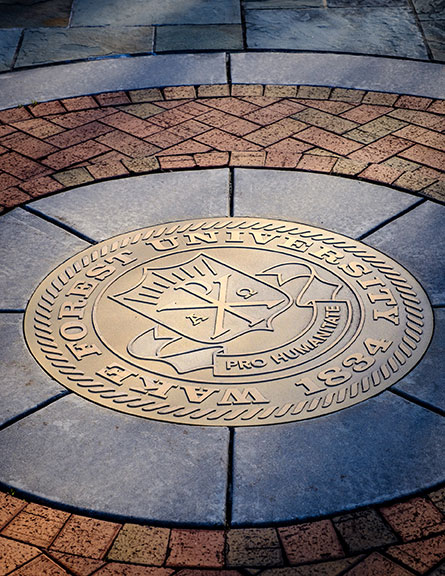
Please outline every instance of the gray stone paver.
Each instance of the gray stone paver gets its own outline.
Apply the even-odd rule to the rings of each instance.
[[[427,59],[428,55],[414,17],[410,11],[401,7],[375,9],[363,7],[359,9],[341,8],[330,10],[323,9],[289,10],[247,10],[246,21],[247,44],[249,48],[264,49],[323,50],[333,52],[350,52]]]
[[[89,244],[56,226],[18,208],[0,218],[0,309],[24,309],[32,293],[40,282],[58,264],[82,249],[87,248]]]
[[[442,481],[445,473],[445,462],[442,456],[445,437],[445,419],[388,392],[352,407],[330,415],[287,425],[236,429],[234,448],[233,496],[232,520],[235,525],[263,522],[278,522],[326,515],[385,500],[394,499]]]
[[[68,26],[70,14],[73,0],[44,0],[36,2],[17,2],[13,0],[7,0],[0,3],[0,28],[19,27],[30,28],[43,26],[47,27],[56,26]]]
[[[68,395],[0,432],[0,459],[2,463],[2,481],[54,503],[61,503],[89,511],[123,515],[128,518],[180,523],[223,525],[225,516],[226,474],[229,435],[227,429],[195,426],[186,427],[147,420],[116,412],[96,405],[74,395]]]
[[[241,22],[239,0],[186,0],[179,2],[175,0],[135,0],[124,2],[120,0],[97,0],[93,3],[89,0],[77,0],[73,13],[72,26],[85,25],[113,25],[118,19],[120,24],[129,25],[174,24],[235,24]]]
[[[227,169],[216,170],[155,174],[100,183],[76,189],[34,202],[31,208],[68,225],[72,228],[93,239],[99,241],[121,233],[154,224],[178,220],[228,215],[229,173]]]
[[[12,67],[13,61],[22,31],[23,30],[17,29],[0,29],[0,72],[8,70]]]
[[[11,314],[1,313],[0,318],[0,363],[2,367],[2,376],[0,390],[0,426],[29,410],[35,408],[43,402],[67,392],[66,389],[50,378],[38,365],[27,349],[23,336],[22,326],[23,320],[23,315],[17,313]]]
[[[367,56],[336,54],[292,53],[263,53],[239,53],[231,55],[231,75],[233,83],[272,84],[296,84],[324,86],[340,86],[344,88],[362,89],[439,98],[445,98],[445,65],[428,62],[419,62]]]
[[[443,369],[443,359],[445,356],[445,308],[437,308],[434,310],[435,322],[435,329],[432,342],[424,357],[417,367],[405,376],[401,381],[396,384],[394,388],[399,391],[423,402],[433,407],[445,412],[445,375]]]
[[[156,34],[156,42],[155,51],[158,52],[190,50],[239,50],[243,49],[243,35],[241,25],[178,25],[174,26],[163,26],[157,27]]]
[[[407,268],[423,286],[427,292],[433,304],[445,304],[445,287],[443,269],[443,248],[445,244],[445,206],[435,204],[428,201],[368,236],[364,242],[389,255]]]
[[[42,28],[25,31],[23,42],[17,59],[15,67],[31,66],[43,64],[101,56],[108,56],[122,54],[152,52],[153,46],[154,28],[149,26],[115,27],[51,28]]]
[[[177,54],[101,60],[49,67],[36,68],[2,75],[0,79],[2,89],[0,91],[0,109],[28,103],[34,100],[41,102],[55,99],[109,91],[132,90],[157,86],[208,84],[218,84],[227,82],[225,58],[224,52],[215,54]]]
[[[344,178],[318,174],[287,171],[236,169],[234,180],[234,216],[259,216],[300,221],[344,234],[356,238],[382,222],[419,201],[417,197],[396,191],[387,187]],[[366,220],[362,217],[366,212]]]

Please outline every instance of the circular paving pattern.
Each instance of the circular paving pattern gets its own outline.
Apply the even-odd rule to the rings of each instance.
[[[433,323],[432,312],[425,294],[411,274],[382,254],[345,236],[302,224],[261,219],[218,219],[172,223],[117,236],[83,251],[56,269],[37,289],[27,308],[24,327],[29,347],[40,364],[61,383],[82,396],[113,409],[153,419],[189,424],[231,426],[273,424],[301,420],[337,411],[380,393],[404,376],[421,358],[431,338]]]

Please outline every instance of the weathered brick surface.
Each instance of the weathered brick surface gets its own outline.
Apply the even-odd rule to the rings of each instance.
[[[191,86],[109,93],[95,96],[83,96],[0,112],[0,189],[7,190],[0,198],[0,210],[28,200],[28,195],[38,196],[90,182],[143,172],[216,166],[260,166],[315,171],[346,175],[397,186],[440,200],[445,199],[442,175],[445,162],[445,138],[441,132],[445,127],[443,101],[372,92],[321,87],[241,85],[233,86],[231,97],[229,85]]]
[[[280,546],[276,530],[272,528],[252,528],[250,529],[236,529],[228,531],[227,540],[227,564],[229,567],[250,566],[264,567],[267,566],[278,566],[282,565],[283,560]]]
[[[41,555],[14,572],[14,576],[69,576],[69,572],[59,566],[51,559],[44,555]]]
[[[322,520],[314,522],[279,528],[278,532],[284,548],[286,556],[291,565],[295,565],[308,562],[339,558],[345,555],[341,544],[336,533],[333,525],[330,520]]]
[[[425,498],[417,497],[408,501],[381,508],[379,509],[387,521],[396,532],[401,536],[404,541],[408,541],[425,537],[434,534],[445,532],[445,519],[442,513],[436,508],[432,502]]]
[[[108,553],[107,558],[111,560],[132,563],[162,566],[166,557],[170,533],[170,529],[130,524],[125,524],[119,533],[111,549]]]
[[[224,561],[224,531],[220,530],[212,530],[172,529],[169,544],[169,552],[166,563],[167,566],[184,567],[218,568],[223,567]]]
[[[392,544],[397,542],[397,537],[375,510],[370,509],[338,516],[333,519],[334,525],[344,541],[349,552],[355,553]]]
[[[429,538],[421,541],[409,543],[391,547],[387,551],[388,555],[404,564],[409,568],[423,574],[437,565],[445,559],[445,534],[440,536]]]
[[[13,570],[19,567],[40,555],[39,549],[33,546],[2,537],[0,535],[0,574],[4,575],[9,574]]]
[[[51,546],[51,550],[89,557],[89,558],[102,559],[108,550],[121,527],[121,525],[113,523],[75,515],[72,515],[67,522]]]
[[[53,558],[61,565],[67,569],[76,576],[89,576],[106,563],[104,561],[68,554],[58,552],[54,551],[50,551],[49,554]]]
[[[5,526],[26,506],[26,502],[22,500],[8,494],[0,492],[0,530]]]
[[[412,576],[412,573],[378,553],[373,553],[344,574],[350,576]]]

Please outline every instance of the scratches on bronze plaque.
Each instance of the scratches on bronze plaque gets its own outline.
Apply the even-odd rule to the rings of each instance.
[[[35,358],[51,376],[77,394],[110,408],[147,418],[187,424],[229,426],[276,424],[320,416],[351,406],[385,390],[417,365],[431,339],[433,323],[429,301],[417,281],[400,265],[374,249],[339,234],[303,224],[263,219],[234,218],[185,221],[152,227],[117,236],[85,250],[58,267],[37,287],[25,314],[25,336]]]

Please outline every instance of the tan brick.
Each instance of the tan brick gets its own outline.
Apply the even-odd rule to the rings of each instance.
[[[228,165],[229,159],[229,152],[208,152],[201,154],[195,154],[194,157],[197,166],[202,167],[209,167],[224,166]]]
[[[411,172],[407,172],[400,176],[394,183],[398,186],[414,191],[419,191],[427,187],[437,181],[438,177],[432,175],[429,168],[422,167],[417,170]]]
[[[338,134],[343,134],[348,131],[352,130],[358,126],[357,123],[319,110],[310,109],[306,109],[292,116],[292,118],[296,119],[311,125],[317,126]]]
[[[230,166],[264,166],[266,158],[266,152],[262,151],[251,152],[239,151],[240,152],[235,151],[231,153],[230,162]]]
[[[361,147],[361,145],[353,141],[321,129],[317,127],[311,127],[297,134],[297,139],[307,142],[319,147],[342,155],[346,155]]]
[[[325,100],[315,100],[299,99],[297,102],[305,106],[333,114],[337,115],[354,108],[356,106],[353,104],[339,101]]]
[[[285,97],[296,97],[298,88],[297,86],[283,85],[266,85],[264,89],[264,97],[276,97],[280,98]]]
[[[331,171],[335,174],[353,175],[357,175],[365,169],[368,164],[360,162],[355,162],[352,160],[345,158],[339,158]]]
[[[296,168],[297,165],[301,158],[302,154],[300,153],[287,152],[275,151],[267,151],[267,155],[265,165],[267,167],[273,167],[280,168],[278,167]]]
[[[231,88],[231,95],[236,97],[251,96],[262,96],[264,89],[263,85],[257,84],[233,84]]]
[[[219,151],[255,151],[260,150],[260,146],[248,141],[244,138],[242,139],[218,129],[215,129],[196,136],[195,139],[214,148]]]
[[[22,121],[14,124],[15,127],[37,138],[44,139],[64,131],[64,128],[42,118],[34,118],[34,119]]]
[[[409,568],[423,574],[431,569],[440,562],[445,559],[445,535],[406,544],[390,547],[387,551],[388,555],[404,564]]]
[[[136,173],[149,172],[156,170],[160,168],[159,162],[155,156],[146,156],[148,157],[129,158],[123,160],[123,164],[132,172]]]
[[[152,89],[133,90],[129,92],[130,100],[134,103],[141,103],[150,102],[158,100],[163,100],[163,96],[161,90],[157,88],[150,88]]]
[[[393,110],[391,107],[379,106],[375,106],[367,104],[363,104],[341,114],[341,117],[356,122],[360,124],[364,124],[376,119]]]
[[[428,112],[431,112],[444,115],[445,113],[445,100],[436,100],[427,108]]]
[[[437,508],[426,498],[416,497],[404,502],[385,507],[379,508],[386,520],[399,535],[406,541],[425,537],[445,531],[445,518]]]
[[[125,524],[119,533],[107,557],[112,560],[124,562],[162,566],[166,557],[170,531],[169,529],[149,526],[141,526],[133,524]]]
[[[106,146],[122,153],[128,156],[135,157],[145,157],[153,154],[159,150],[159,148],[143,140],[118,130],[114,130],[98,138],[97,141]]]
[[[428,128],[435,129],[433,128],[440,129],[443,125],[443,117],[439,115],[428,112],[422,111],[403,109],[398,109],[389,113],[390,117],[410,123],[416,124]]]
[[[61,184],[65,187],[71,187],[80,185],[89,182],[93,181],[93,178],[89,172],[83,167],[79,167],[54,174],[54,178]]]
[[[302,170],[308,171],[323,172],[329,173],[331,171],[337,160],[337,158],[333,157],[316,156],[309,154],[304,154],[297,166],[297,169]]]
[[[198,87],[198,98],[216,97],[229,96],[230,92],[230,88],[228,84],[215,84],[211,85],[202,85]]]
[[[370,91],[365,94],[362,101],[365,104],[372,104],[377,105],[392,106],[398,98],[400,96],[397,94],[390,93],[374,92]]]
[[[95,179],[103,179],[127,175],[128,171],[121,162],[127,157],[119,153],[113,151],[96,158],[91,161],[87,168],[88,170]]]
[[[331,92],[330,99],[333,100],[339,100],[347,102],[360,103],[365,95],[365,91],[361,90],[351,89],[336,88]]]
[[[366,509],[361,511],[345,514],[333,518],[334,525],[345,543],[349,552],[355,553],[396,543],[397,539],[395,535],[386,524],[378,513],[372,509]]]
[[[174,87],[167,87],[163,89],[164,97],[167,101],[168,100],[190,98],[196,98],[196,91],[194,86],[176,86]]]
[[[138,118],[133,115],[120,111],[115,114],[113,114],[101,120],[101,125],[105,124],[112,127],[123,131],[139,138],[144,138],[154,133],[159,132],[160,128],[158,126],[139,118]]]
[[[165,109],[149,102],[145,103],[136,103],[124,106],[119,106],[119,110],[120,110],[144,120],[158,114],[162,113]]]
[[[165,156],[191,154],[208,152],[212,148],[203,144],[192,139],[190,139],[174,146],[158,152],[157,157]]]
[[[411,143],[409,141],[398,138],[392,135],[388,135],[364,147],[357,151],[351,153],[349,156],[352,160],[362,162],[380,162],[410,147]]]
[[[411,171],[415,170],[420,167],[420,164],[401,158],[396,156],[388,159],[383,162],[383,164],[400,171],[403,172]]]
[[[385,116],[370,122],[369,122],[346,134],[347,137],[362,143],[367,144],[374,142],[374,141],[398,130],[406,126],[407,123]]]
[[[51,557],[58,561],[61,565],[71,571],[76,576],[89,576],[96,570],[104,565],[103,561],[62,553],[54,551],[50,552]]]
[[[224,531],[220,530],[216,530],[172,529],[169,545],[169,553],[166,564],[167,566],[184,567],[219,568],[223,567],[224,561]]]
[[[287,99],[279,101],[250,113],[244,116],[244,119],[263,125],[263,126],[282,119],[305,109],[303,105]]]
[[[324,100],[329,98],[331,91],[331,87],[309,86],[298,86],[297,98]]]
[[[445,514],[445,487],[433,491],[428,494],[428,495],[430,499],[439,510],[444,514]]]
[[[422,191],[422,194],[430,198],[437,200],[441,202],[445,202],[445,181],[439,181],[429,186]]]
[[[259,567],[276,566],[281,566],[283,562],[282,554],[276,530],[272,528],[250,528],[248,529],[233,529],[228,532],[227,537],[227,565],[230,567],[236,567],[255,566]]]
[[[296,134],[306,128],[307,125],[297,120],[289,118],[285,118],[267,126],[246,135],[245,139],[260,145],[263,146],[268,146],[275,143],[280,140]]]
[[[0,492],[0,530],[26,506],[26,502],[11,495],[6,493]],[[1,196],[0,201],[1,203]]]
[[[173,570],[164,568],[148,567],[137,565],[131,565],[115,562],[107,563],[107,564],[94,573],[94,576],[170,576],[173,572]]]
[[[428,98],[412,96],[402,95],[397,100],[394,105],[395,107],[412,109],[419,110],[426,110],[432,102],[432,99]]]

